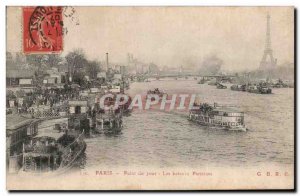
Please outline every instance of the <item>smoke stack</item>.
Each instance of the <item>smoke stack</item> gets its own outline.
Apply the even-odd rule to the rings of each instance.
[[[106,53],[106,66],[108,70],[109,68],[109,64],[108,53]]]
[[[130,53],[127,54],[128,67],[130,65],[131,61],[130,57]]]

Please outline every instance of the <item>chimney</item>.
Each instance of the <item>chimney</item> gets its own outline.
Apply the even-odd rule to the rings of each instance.
[[[131,62],[130,54],[129,52],[127,55],[127,59],[128,65],[129,67]]]
[[[109,68],[109,64],[108,53],[106,53],[106,63],[107,71]]]

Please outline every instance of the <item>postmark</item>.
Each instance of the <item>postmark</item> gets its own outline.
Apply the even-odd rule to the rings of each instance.
[[[39,6],[35,7],[23,7],[23,49],[24,53],[28,54],[33,53],[60,53],[63,49],[63,7],[59,6]]]

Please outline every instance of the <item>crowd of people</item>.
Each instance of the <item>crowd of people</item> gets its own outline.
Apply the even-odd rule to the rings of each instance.
[[[8,91],[7,94],[6,105],[8,109],[8,113],[15,109],[19,113],[33,113],[39,110],[39,108],[49,108],[49,110],[61,110],[65,107],[61,107],[69,100],[74,99],[79,99],[79,90],[75,88],[71,88],[70,86],[65,86],[62,88],[44,88],[38,87],[29,92],[25,92],[25,91],[21,89],[17,91],[13,92],[14,91]]]

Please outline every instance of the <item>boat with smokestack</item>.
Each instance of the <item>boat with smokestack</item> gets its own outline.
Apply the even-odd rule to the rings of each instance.
[[[217,89],[227,89],[227,86],[224,85],[220,83],[217,83],[216,87],[217,85]]]
[[[234,131],[245,131],[247,130],[244,123],[244,113],[237,110],[234,107],[230,106],[224,106],[219,105],[215,102],[213,106],[207,103],[198,104],[196,102],[194,105],[195,109],[190,110],[188,119],[191,121],[196,123],[202,126],[205,126],[217,129],[220,129]]]
[[[270,94],[272,93],[272,89],[268,87],[269,86],[265,83],[259,83],[257,86],[256,84],[250,85],[251,84],[247,85],[246,91],[250,93],[263,94]]]
[[[232,85],[230,88],[231,90],[236,91],[241,91],[245,92],[246,90],[247,85],[243,84],[244,85],[237,84],[239,85]]]
[[[272,88],[288,88],[293,87],[291,86],[286,83],[282,81],[284,80],[278,79],[278,81],[276,83],[272,84],[271,85]]]
[[[116,133],[120,132],[123,127],[122,120],[122,115],[121,110],[120,108],[114,109],[114,107],[112,105],[108,110],[100,109],[97,113],[95,117],[96,118],[95,131],[97,133],[106,133],[104,134]]]
[[[271,94],[272,92],[272,90],[266,82],[261,82],[257,84],[251,84],[249,81],[247,84],[243,84],[233,85],[230,87],[231,90],[236,91],[240,91],[252,93],[261,94]]]
[[[93,124],[92,126],[95,133],[103,133],[107,134],[112,133],[119,133],[122,129],[123,125],[123,121],[122,120],[123,114],[128,114],[132,111],[128,108],[131,102],[131,97],[128,96],[128,98],[127,102],[122,104],[123,105],[117,104],[116,105],[117,99],[117,94],[109,93],[113,96],[107,97],[104,101],[104,108],[100,107],[100,103],[97,103],[93,106],[92,111]],[[120,100],[120,102],[122,101],[124,100]]]
[[[203,77],[202,79],[198,81],[198,84],[206,84],[204,83],[208,80],[205,80]]]
[[[147,93],[147,97],[151,95],[158,95],[159,96],[159,100],[160,98],[161,100],[164,95],[168,96],[167,93],[166,93],[162,91],[157,88],[153,89],[155,90],[148,90]],[[152,99],[154,99],[153,97]]]

